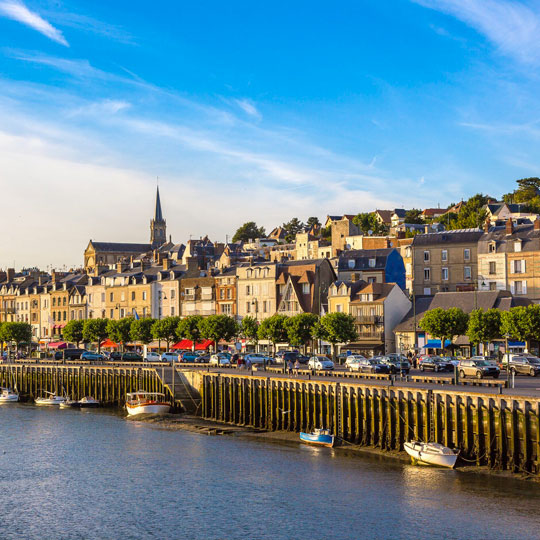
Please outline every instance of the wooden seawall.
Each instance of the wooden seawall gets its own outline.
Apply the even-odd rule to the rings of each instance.
[[[390,386],[376,386],[361,382],[340,382],[310,381],[229,374],[203,373],[201,377],[202,413],[204,418],[267,430],[310,431],[315,428],[327,427],[344,441],[358,445],[376,447],[385,450],[402,450],[404,442],[410,440],[435,441],[461,450],[461,456],[466,462],[496,469],[530,473],[536,475],[540,474],[540,401],[534,398],[523,399],[504,395],[449,391],[442,389],[431,390]]]

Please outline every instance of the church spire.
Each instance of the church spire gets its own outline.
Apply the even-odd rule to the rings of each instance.
[[[154,217],[151,221],[150,225],[151,233],[150,240],[153,249],[157,248],[161,246],[166,243],[166,222],[163,217],[160,200],[159,187],[157,187],[156,193],[156,197]]]
[[[163,221],[163,217],[162,212],[160,200],[159,187],[157,185],[155,210],[154,221],[158,222]]]

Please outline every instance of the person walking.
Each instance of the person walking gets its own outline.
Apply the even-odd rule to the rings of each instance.
[[[299,358],[297,358],[294,365],[294,373],[297,377],[299,375],[300,363],[298,359]]]
[[[290,358],[287,364],[288,371],[288,375],[291,376],[293,375],[293,364]]]

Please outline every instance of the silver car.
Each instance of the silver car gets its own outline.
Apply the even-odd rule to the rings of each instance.
[[[318,355],[320,356],[312,356],[308,362],[308,368],[318,370],[333,370],[335,366],[333,361],[324,356]]]

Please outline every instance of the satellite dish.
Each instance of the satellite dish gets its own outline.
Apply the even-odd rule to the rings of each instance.
[[[369,230],[368,231],[368,235],[371,235],[369,236],[373,235],[373,231],[371,229]]]

